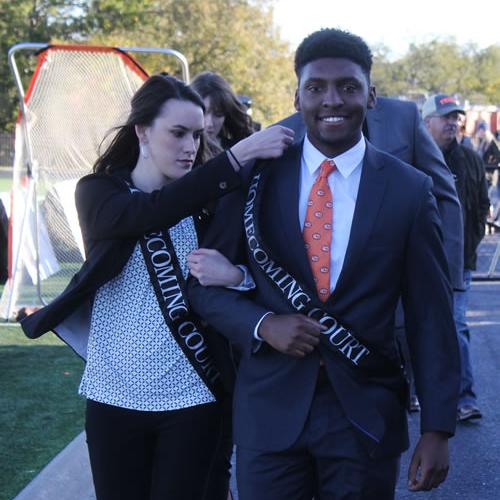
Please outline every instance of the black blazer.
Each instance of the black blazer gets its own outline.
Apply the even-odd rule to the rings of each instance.
[[[208,202],[224,195],[241,184],[241,176],[234,171],[225,152],[179,179],[152,193],[131,192],[125,180],[130,180],[128,172],[120,171],[115,174],[91,174],[78,181],[75,195],[80,224],[86,252],[86,259],[80,270],[72,279],[64,291],[47,306],[24,319],[21,324],[26,335],[32,339],[52,330],[64,340],[81,356],[85,359],[93,297],[98,288],[118,275],[128,261],[139,238],[146,233],[172,227],[185,217],[199,213]]]
[[[422,431],[454,432],[459,384],[459,359],[452,309],[452,293],[441,238],[440,221],[429,178],[410,166],[368,144],[365,156],[350,238],[344,264],[336,289],[325,305],[326,309],[354,332],[356,336],[393,360],[399,359],[394,332],[394,315],[398,299],[402,296],[406,314],[407,331],[422,408]],[[286,449],[296,440],[307,418],[318,374],[319,356],[316,351],[300,360],[280,353],[264,343],[256,353],[252,349],[254,328],[264,313],[270,311],[281,314],[294,312],[251,259],[246,258],[257,285],[253,299],[233,291],[215,287],[203,287],[193,278],[188,282],[191,307],[240,349],[242,354],[234,396],[234,435],[236,443],[245,447],[274,451]],[[374,453],[387,456],[399,453],[408,446],[405,409],[399,393],[388,388],[377,379],[363,380],[347,365],[338,361],[334,354],[319,346],[331,381],[345,411]],[[301,145],[293,145],[282,158],[267,163],[271,172],[264,191],[260,218],[263,238],[277,262],[306,286],[309,294],[315,295],[315,287],[307,258],[298,218]],[[237,244],[242,241],[242,215],[245,193],[238,190],[222,200],[204,245],[219,249],[231,259],[241,261],[247,250]]]

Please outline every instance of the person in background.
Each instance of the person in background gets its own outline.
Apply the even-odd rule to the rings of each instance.
[[[192,88],[201,96],[206,108],[205,118],[206,122],[206,132],[210,138],[214,141],[223,149],[230,147],[238,141],[247,137],[255,131],[253,125],[252,120],[244,104],[242,104],[231,88],[228,82],[221,76],[215,73],[206,71],[195,76],[191,83]]]
[[[461,421],[481,418],[482,414],[478,407],[474,384],[473,370],[470,355],[470,334],[466,320],[466,315],[472,271],[476,269],[477,248],[484,235],[486,220],[489,210],[489,202],[484,165],[477,153],[458,143],[456,137],[459,114],[466,114],[453,96],[441,93],[429,97],[424,104],[422,110],[422,117],[426,126],[437,145],[441,150],[450,169],[455,176],[458,195],[462,206],[464,226],[464,276],[465,290],[454,292],[454,314],[460,350],[461,368],[461,386],[456,418]]]
[[[28,337],[35,338],[52,329],[87,360],[79,391],[87,400],[85,427],[97,500],[175,499],[180,500],[227,500],[228,489],[207,497],[207,485],[213,472],[212,466],[223,432],[224,380],[232,374],[232,364],[225,343],[202,327],[191,310],[185,294],[185,282],[188,273],[187,256],[196,247],[203,228],[199,215],[207,202],[221,197],[240,185],[244,164],[257,158],[279,157],[293,139],[293,133],[285,128],[265,130],[239,142],[226,152],[206,162],[204,138],[204,105],[199,95],[181,81],[169,76],[156,75],[149,78],[133,96],[129,117],[94,164],[94,173],[81,179],[76,188],[76,204],[86,252],[86,261],[62,294],[46,307],[26,317],[21,324]],[[217,265],[212,266],[208,283],[246,289],[244,271],[216,252]]]
[[[496,232],[500,230],[500,186],[499,179],[500,173],[499,169],[495,169],[491,177],[491,184],[488,190],[488,195],[490,203],[490,210],[489,215],[487,219],[487,229],[492,232]]]
[[[496,143],[495,139],[486,122],[482,121],[477,124],[476,132],[473,138],[473,145],[475,150],[487,166],[499,167],[500,161],[500,151]]]
[[[457,134],[456,138],[458,143],[464,146],[474,150],[474,146],[471,137],[467,136],[466,130],[465,115],[459,115],[459,122],[457,128]]]

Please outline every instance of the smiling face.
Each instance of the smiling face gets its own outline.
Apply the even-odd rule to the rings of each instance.
[[[367,109],[373,108],[375,101],[375,89],[369,85],[368,79],[360,65],[348,59],[342,58],[322,58],[310,62],[303,67],[300,76],[299,85],[295,97],[295,108],[301,112],[307,129],[308,138],[315,147],[328,157],[334,157],[346,151],[355,145],[361,137],[363,123]]]
[[[170,99],[163,104],[159,113],[150,126],[137,126],[136,131],[141,143],[145,145],[148,157],[139,159],[145,164],[149,177],[161,184],[180,178],[191,170],[196,157],[204,127],[204,120],[203,109],[191,101],[176,99]]]

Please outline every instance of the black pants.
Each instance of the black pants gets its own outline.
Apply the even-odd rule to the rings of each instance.
[[[371,459],[354,428],[345,415],[333,389],[328,382],[322,381],[317,388],[305,426],[298,439],[290,448],[277,452],[267,452],[237,447],[237,475],[239,500],[309,500],[313,498],[321,500],[393,500],[399,465],[399,456],[382,459]]]
[[[221,468],[217,463],[221,456],[221,443],[224,437],[223,407],[216,403],[200,405],[180,410],[157,412],[136,411],[112,406],[87,400],[86,421],[86,431],[91,465],[97,500],[226,500],[228,477],[215,477],[214,474],[220,474]]]

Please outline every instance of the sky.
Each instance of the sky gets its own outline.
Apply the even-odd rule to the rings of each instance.
[[[381,43],[389,47],[393,59],[402,56],[411,42],[424,43],[435,38],[454,37],[458,44],[465,45],[470,42],[474,42],[481,48],[500,43],[500,0],[490,0],[463,1],[457,0],[316,0],[274,0],[274,23],[280,28],[282,38],[290,42],[292,49],[295,49],[302,39],[310,33],[324,27],[336,27],[348,30],[364,38],[370,46]]]

